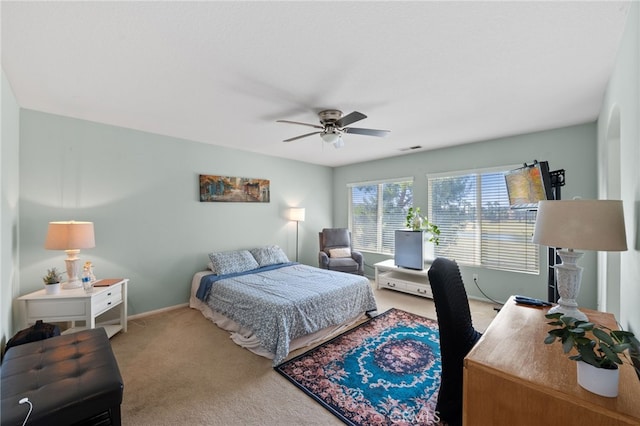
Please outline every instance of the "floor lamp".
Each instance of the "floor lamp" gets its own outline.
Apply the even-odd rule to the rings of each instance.
[[[296,222],[296,263],[298,260],[298,248],[299,226],[299,222],[305,221],[305,208],[291,208],[289,212],[289,220]]]
[[[539,202],[534,233],[533,242],[551,247],[560,247],[565,249],[557,251],[563,263],[554,266],[557,279],[558,291],[560,295],[558,305],[549,310],[549,313],[559,313],[584,321],[588,320],[585,314],[578,310],[577,298],[580,288],[583,268],[576,264],[583,253],[575,250],[622,251],[627,250],[626,235],[622,202],[618,200],[577,200],[552,200]]]

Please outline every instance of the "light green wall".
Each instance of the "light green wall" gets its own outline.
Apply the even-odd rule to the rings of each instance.
[[[15,327],[15,322],[13,316],[12,301],[19,295],[18,282],[19,273],[18,256],[18,168],[19,146],[19,107],[3,70],[2,72],[1,91],[2,129],[0,143],[0,180],[1,192],[0,223],[0,239],[1,243],[0,262],[0,346],[4,351],[4,344],[13,334]]]
[[[427,212],[427,183],[426,174],[528,163],[535,159],[549,162],[551,170],[566,169],[566,186],[561,189],[563,200],[578,196],[595,199],[597,191],[596,164],[596,124],[592,123],[577,126],[475,143],[444,149],[414,153],[402,156],[337,168],[334,174],[334,223],[338,226],[348,226],[348,198],[346,185],[350,183],[398,177],[414,176],[414,204]],[[512,294],[519,294],[546,299],[546,270],[547,264],[546,251],[543,247],[541,251],[540,275],[523,274],[460,266],[469,297],[484,298],[472,281],[472,274],[478,274],[480,287],[491,298],[503,302]],[[596,307],[596,281],[595,254],[586,252],[580,263],[585,267],[579,301],[582,306]],[[385,258],[370,254],[365,254],[367,264],[371,265]],[[365,271],[370,275],[373,271],[369,266]]]
[[[20,293],[24,294],[41,288],[41,277],[48,267],[57,266],[64,270],[64,252],[44,250],[43,245],[48,222],[60,220],[85,220],[94,222],[97,247],[81,251],[81,259],[93,261],[97,277],[130,277],[129,303],[130,315],[188,302],[192,274],[206,268],[208,252],[276,244],[280,245],[291,259],[295,259],[295,223],[287,221],[285,214],[288,206],[301,206],[307,209],[306,220],[300,224],[300,262],[317,265],[317,230],[331,225],[332,200],[330,194],[332,172],[331,168],[256,154],[23,109],[21,113],[20,158]],[[199,203],[198,174],[215,174],[270,179],[271,203]]]
[[[595,164],[596,136],[595,123],[409,155],[332,169],[286,160],[28,110],[22,110],[20,136],[20,295],[40,288],[40,276],[49,266],[63,267],[64,254],[43,249],[47,223],[54,220],[91,220],[96,226],[96,248],[83,251],[82,258],[94,262],[97,275],[103,277],[125,276],[131,278],[129,303],[131,315],[187,302],[191,275],[206,265],[208,252],[275,243],[281,245],[291,258],[295,258],[295,224],[286,220],[285,213],[289,206],[307,207],[307,219],[300,224],[300,261],[314,266],[317,261],[317,231],[325,226],[347,226],[347,183],[412,175],[415,179],[415,203],[426,208],[426,173],[460,170],[528,162],[534,159],[549,161],[552,169],[567,169],[567,185],[563,190],[563,199],[577,195],[594,199],[596,190]],[[272,200],[269,204],[203,203],[198,202],[197,176],[201,173],[267,178],[271,180]],[[463,275],[470,284],[470,274],[478,272],[482,289],[492,298],[503,300],[513,293],[546,298],[545,277],[463,267]],[[583,260],[586,267],[580,301],[584,306],[595,307],[595,262],[588,252]],[[483,297],[475,287],[467,286],[471,297]],[[371,265],[382,258],[366,255],[367,263]],[[543,250],[541,268],[545,270],[546,258]]]
[[[610,119],[612,115],[619,114],[620,158],[615,159],[619,164],[619,169],[605,170],[602,177],[604,181],[619,180],[620,186],[620,198],[623,200],[628,250],[620,254],[620,292],[618,296],[620,311],[619,320],[623,328],[629,329],[637,335],[640,333],[640,278],[640,170],[638,166],[640,162],[640,3],[633,2],[628,17],[614,70],[607,91],[598,122],[598,141],[604,153],[610,129]]]

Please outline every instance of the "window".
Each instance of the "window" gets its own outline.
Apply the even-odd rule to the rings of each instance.
[[[431,175],[427,175],[428,184],[429,220],[439,226],[441,232],[439,245],[434,247],[435,255],[456,259],[459,263],[496,269],[532,273],[539,273],[539,246],[531,242],[537,212],[530,210],[510,210],[504,174],[518,165],[505,170],[494,170]]]
[[[408,209],[413,204],[413,178],[404,178],[390,181],[349,184],[349,228],[352,234],[352,243],[355,250],[387,254],[394,254],[394,230],[405,228],[406,217]]]

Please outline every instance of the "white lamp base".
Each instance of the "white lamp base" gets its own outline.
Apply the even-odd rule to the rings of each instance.
[[[578,310],[578,304],[576,300],[580,289],[583,268],[576,265],[577,260],[584,254],[570,250],[559,250],[558,254],[562,260],[562,264],[554,266],[557,279],[557,286],[560,297],[558,301],[558,305],[550,309],[547,313],[562,313],[567,316],[583,321],[588,321],[587,315]]]
[[[74,250],[66,250],[67,255],[67,259],[65,259],[67,276],[68,278],[67,282],[63,283],[62,286],[63,289],[69,289],[82,288],[82,283],[78,276],[80,268],[80,260],[78,256],[80,250],[76,249]]]

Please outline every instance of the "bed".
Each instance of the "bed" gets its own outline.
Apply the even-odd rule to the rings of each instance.
[[[268,246],[250,250],[210,253],[209,270],[199,272],[193,275],[190,302],[190,307],[201,311],[203,315],[221,328],[230,332],[232,340],[237,344],[259,355],[272,359],[274,367],[285,360],[291,351],[320,341],[347,328],[377,309],[371,286],[368,279],[362,276],[321,269],[289,261],[278,246]]]

